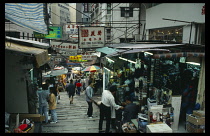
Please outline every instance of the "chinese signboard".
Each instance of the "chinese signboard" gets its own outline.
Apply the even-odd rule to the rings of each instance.
[[[78,49],[78,44],[67,43],[57,42],[51,42],[51,46],[54,50],[57,49],[62,50],[66,50],[71,51],[69,50],[73,51],[77,51]]]
[[[48,34],[43,34],[35,32],[34,33],[34,37],[39,38],[54,39],[58,39],[62,38],[62,28],[57,26],[51,26],[48,28],[50,28],[49,32],[49,36]]]
[[[79,44],[80,48],[89,48],[104,47],[105,41],[105,28],[103,27],[79,27]]]
[[[66,34],[78,34],[78,30],[79,26],[82,26],[80,25],[76,25],[70,24],[72,25],[65,25],[66,29]]]
[[[82,60],[92,60],[97,59],[97,56],[92,54],[93,53],[89,53],[88,52],[80,54],[82,55]]]
[[[86,62],[88,60],[83,60],[82,57],[82,55],[77,55],[75,56],[69,56],[69,60],[79,62]]]
[[[73,56],[77,55],[77,52],[69,51],[60,50],[58,51],[61,55],[66,56]]]
[[[69,56],[69,60],[81,60],[82,58],[82,56],[80,55],[76,55],[78,56]]]

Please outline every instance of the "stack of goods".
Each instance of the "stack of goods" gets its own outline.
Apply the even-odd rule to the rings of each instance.
[[[14,129],[14,133],[27,133],[31,130],[34,125],[35,124],[31,121],[27,119],[24,119],[19,127]]]
[[[187,120],[186,127],[188,132],[193,133],[203,133],[205,130],[205,111],[201,111],[195,110],[194,109],[193,114],[188,114],[187,116]]]
[[[173,133],[172,129],[166,124],[164,123],[160,124],[155,124],[147,125],[147,127],[146,132],[149,133]]]
[[[128,123],[124,123],[122,126],[122,129],[124,133],[137,133],[137,130],[134,124],[129,122],[126,122]]]

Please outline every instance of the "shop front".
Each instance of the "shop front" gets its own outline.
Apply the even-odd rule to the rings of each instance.
[[[43,49],[32,47],[22,45],[21,42],[17,43],[10,41],[5,41],[5,66],[6,70],[5,74],[5,111],[9,113],[37,113],[38,103],[38,97],[36,92],[37,87],[41,84],[41,77],[39,68],[43,65],[47,63],[49,60],[48,55],[48,51]]]
[[[142,48],[146,51],[136,51],[130,46],[130,51],[106,55],[102,60],[105,61],[103,70],[104,78],[103,88],[107,90],[109,86],[114,84],[118,86],[116,97],[118,104],[122,104],[125,100],[126,96],[134,94],[133,103],[135,103],[139,106],[138,113],[138,125],[140,132],[146,132],[147,128],[147,125],[154,124],[163,123],[168,125],[170,129],[170,132],[177,131],[183,123],[183,128],[189,122],[187,118],[190,115],[194,113],[194,110],[205,110],[205,102],[204,98],[205,94],[205,87],[202,86],[205,84],[204,76],[205,70],[205,55],[203,46],[187,46],[179,44],[180,45],[171,45],[167,46],[166,44],[161,46],[162,50],[155,44],[150,44],[153,49],[149,48]],[[139,48],[136,45],[135,48]]]

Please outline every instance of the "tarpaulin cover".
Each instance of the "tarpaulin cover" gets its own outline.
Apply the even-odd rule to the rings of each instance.
[[[47,27],[44,20],[44,3],[5,3],[5,18],[16,24],[30,29],[43,34],[48,34]]]

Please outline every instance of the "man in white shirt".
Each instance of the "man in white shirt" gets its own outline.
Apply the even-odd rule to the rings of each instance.
[[[105,133],[110,133],[110,129],[111,117],[111,106],[115,108],[116,110],[121,109],[123,109],[123,107],[118,105],[116,105],[113,95],[117,90],[117,86],[115,85],[111,85],[113,86],[110,86],[109,90],[104,90],[102,94],[100,109],[100,113],[99,128],[99,133],[103,132],[102,131],[102,128],[104,117],[106,117],[106,128]]]

